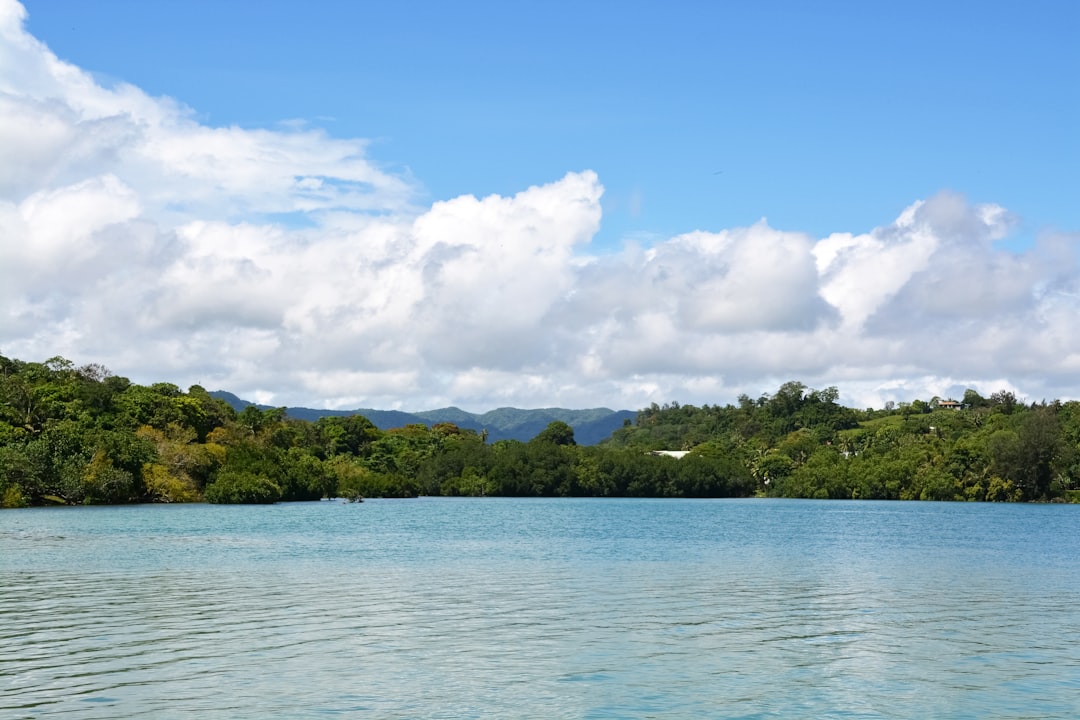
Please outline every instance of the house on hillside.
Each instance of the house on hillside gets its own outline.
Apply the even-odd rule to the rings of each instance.
[[[946,409],[959,410],[963,407],[962,403],[954,400],[940,400],[937,405],[938,409]]]

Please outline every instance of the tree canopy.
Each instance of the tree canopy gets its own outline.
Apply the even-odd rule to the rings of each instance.
[[[0,506],[192,501],[260,503],[340,497],[442,495],[718,497],[754,496],[1003,501],[1080,500],[1080,402],[1024,403],[1005,390],[985,398],[970,388],[960,402],[936,397],[879,410],[857,410],[840,405],[838,389],[813,390],[794,380],[755,400],[744,395],[733,405],[652,405],[598,446],[576,446],[572,426],[554,420],[528,443],[503,439],[490,444],[484,435],[447,422],[379,430],[365,416],[327,417],[311,422],[289,417],[283,408],[235,410],[197,385],[185,391],[167,382],[142,387],[97,365],[78,367],[61,357],[38,363],[0,357]],[[689,451],[680,459],[653,452],[660,451]]]

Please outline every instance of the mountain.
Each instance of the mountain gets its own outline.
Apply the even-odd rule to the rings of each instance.
[[[478,432],[487,431],[489,442],[505,439],[527,441],[533,438],[554,421],[563,421],[574,429],[576,443],[582,445],[594,445],[609,437],[628,420],[632,422],[637,412],[626,410],[614,411],[607,408],[573,410],[560,408],[524,409],[504,407],[481,414],[471,413],[454,407],[411,413],[393,410],[360,409],[348,410],[326,410],[297,407],[288,407],[285,412],[291,417],[313,422],[321,417],[363,415],[380,429],[385,430],[415,423],[431,426],[440,423],[452,423],[462,428]],[[226,391],[214,391],[209,394],[225,401],[238,411],[250,405],[266,410],[274,406],[257,405]]]

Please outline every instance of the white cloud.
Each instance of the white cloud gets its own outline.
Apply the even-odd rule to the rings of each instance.
[[[10,0],[4,0],[0,28],[0,137],[4,142],[6,160],[0,172],[0,198],[18,201],[41,186],[72,183],[92,175],[112,173],[139,190],[146,216],[173,223],[194,216],[206,219],[230,219],[253,213],[313,212],[340,209],[359,211],[405,209],[411,193],[410,182],[381,170],[365,158],[366,141],[329,138],[322,130],[273,131],[199,125],[191,111],[169,98],[152,98],[131,85],[101,86],[88,73],[60,60],[22,28],[25,12]]]
[[[914,204],[867,235],[835,234],[819,240],[761,222],[745,228],[695,232],[603,253],[589,252],[601,222],[602,184],[593,171],[576,172],[510,196],[460,197],[417,208],[412,180],[383,171],[366,157],[364,140],[333,138],[295,123],[276,131],[207,126],[173,99],[151,97],[131,86],[102,87],[87,73],[59,60],[24,30],[21,6],[0,0],[0,277],[0,348],[6,355],[38,361],[60,353],[78,362],[100,362],[140,382],[197,383],[284,405],[421,409],[453,404],[482,411],[500,405],[637,407],[653,402],[727,402],[743,391],[754,397],[794,378],[816,387],[839,385],[843,400],[858,405],[1003,388],[1034,397],[1072,397],[1080,368],[1080,337],[1072,331],[1080,304],[1075,235],[1046,236],[1031,250],[1017,255],[995,246],[1016,223],[1005,209],[946,192]]]

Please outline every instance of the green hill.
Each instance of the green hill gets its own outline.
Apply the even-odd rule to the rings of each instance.
[[[574,429],[576,442],[581,445],[595,445],[607,439],[617,430],[636,417],[636,413],[628,410],[613,411],[607,408],[576,410],[560,408],[524,409],[505,407],[479,414],[452,407],[411,413],[402,411],[361,408],[349,410],[330,410],[299,407],[287,407],[286,414],[291,417],[313,422],[321,417],[363,415],[381,430],[403,427],[410,424],[422,424],[429,427],[441,423],[451,423],[461,428],[487,433],[488,442],[510,439],[528,442],[554,421],[563,421]],[[212,391],[210,395],[225,401],[239,412],[251,404],[265,411],[272,406],[254,404],[226,391]]]

